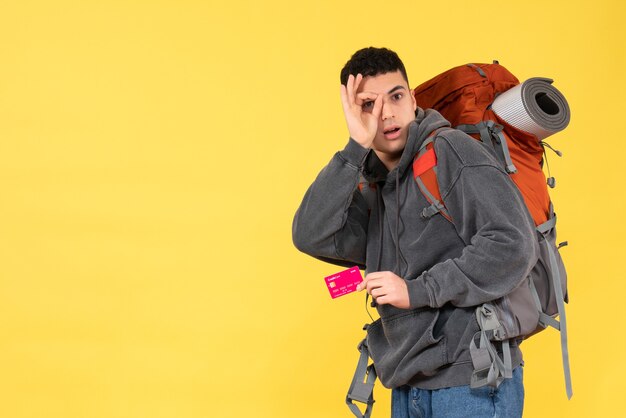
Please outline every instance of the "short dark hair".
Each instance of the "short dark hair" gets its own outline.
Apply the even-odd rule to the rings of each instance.
[[[404,65],[396,53],[386,48],[367,47],[355,52],[350,59],[344,66],[340,76],[341,84],[346,85],[350,73],[355,76],[360,73],[364,76],[374,76],[391,72],[400,71],[408,85],[408,79]]]

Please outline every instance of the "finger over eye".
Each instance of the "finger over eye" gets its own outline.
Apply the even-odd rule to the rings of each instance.
[[[356,100],[361,102],[366,101],[374,101],[378,98],[378,94],[370,92],[361,92],[356,95]]]

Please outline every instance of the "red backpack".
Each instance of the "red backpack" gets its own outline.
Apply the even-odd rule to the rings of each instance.
[[[569,108],[563,96],[551,85],[552,79],[532,78],[522,84],[505,68],[496,62],[492,64],[470,64],[453,68],[416,87],[412,92],[419,107],[436,109],[456,128],[489,145],[517,186],[535,223],[541,252],[539,259],[528,280],[510,294],[501,299],[477,308],[477,318],[481,328],[479,345],[473,341],[471,349],[475,370],[471,386],[498,385],[502,379],[511,376],[510,360],[507,356],[508,340],[528,337],[550,325],[560,331],[564,372],[568,399],[572,396],[567,345],[566,318],[564,304],[567,300],[567,277],[558,249],[567,243],[556,246],[555,217],[547,187],[554,187],[554,178],[546,179],[543,170],[546,144],[544,138],[565,128],[569,122]],[[434,146],[436,133],[425,141],[413,163],[413,175],[422,193],[431,204],[421,213],[426,218],[440,214],[453,223],[441,198],[436,173],[437,159]],[[504,358],[500,360],[491,341],[502,341]]]

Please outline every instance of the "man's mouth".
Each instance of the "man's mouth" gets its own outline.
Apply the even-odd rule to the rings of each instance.
[[[385,128],[383,132],[384,136],[387,140],[391,140],[396,139],[400,136],[401,128],[398,126],[392,126]]]

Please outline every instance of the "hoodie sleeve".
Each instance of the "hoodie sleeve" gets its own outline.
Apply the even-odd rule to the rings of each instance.
[[[529,273],[537,261],[538,249],[534,223],[529,215],[522,197],[509,175],[504,172],[478,143],[470,144],[469,162],[462,161],[460,155],[467,155],[467,148],[459,152],[444,140],[437,148],[440,170],[438,177],[444,202],[453,220],[454,225],[465,246],[460,256],[436,264],[415,279],[407,282],[411,307],[440,307],[447,303],[462,307],[473,306],[500,298],[515,289]]]
[[[367,204],[358,189],[361,168],[369,151],[351,138],[345,148],[334,155],[328,165],[324,167],[306,193],[293,221],[292,232],[294,245],[301,251],[324,261],[344,266],[365,265],[368,217]]]

